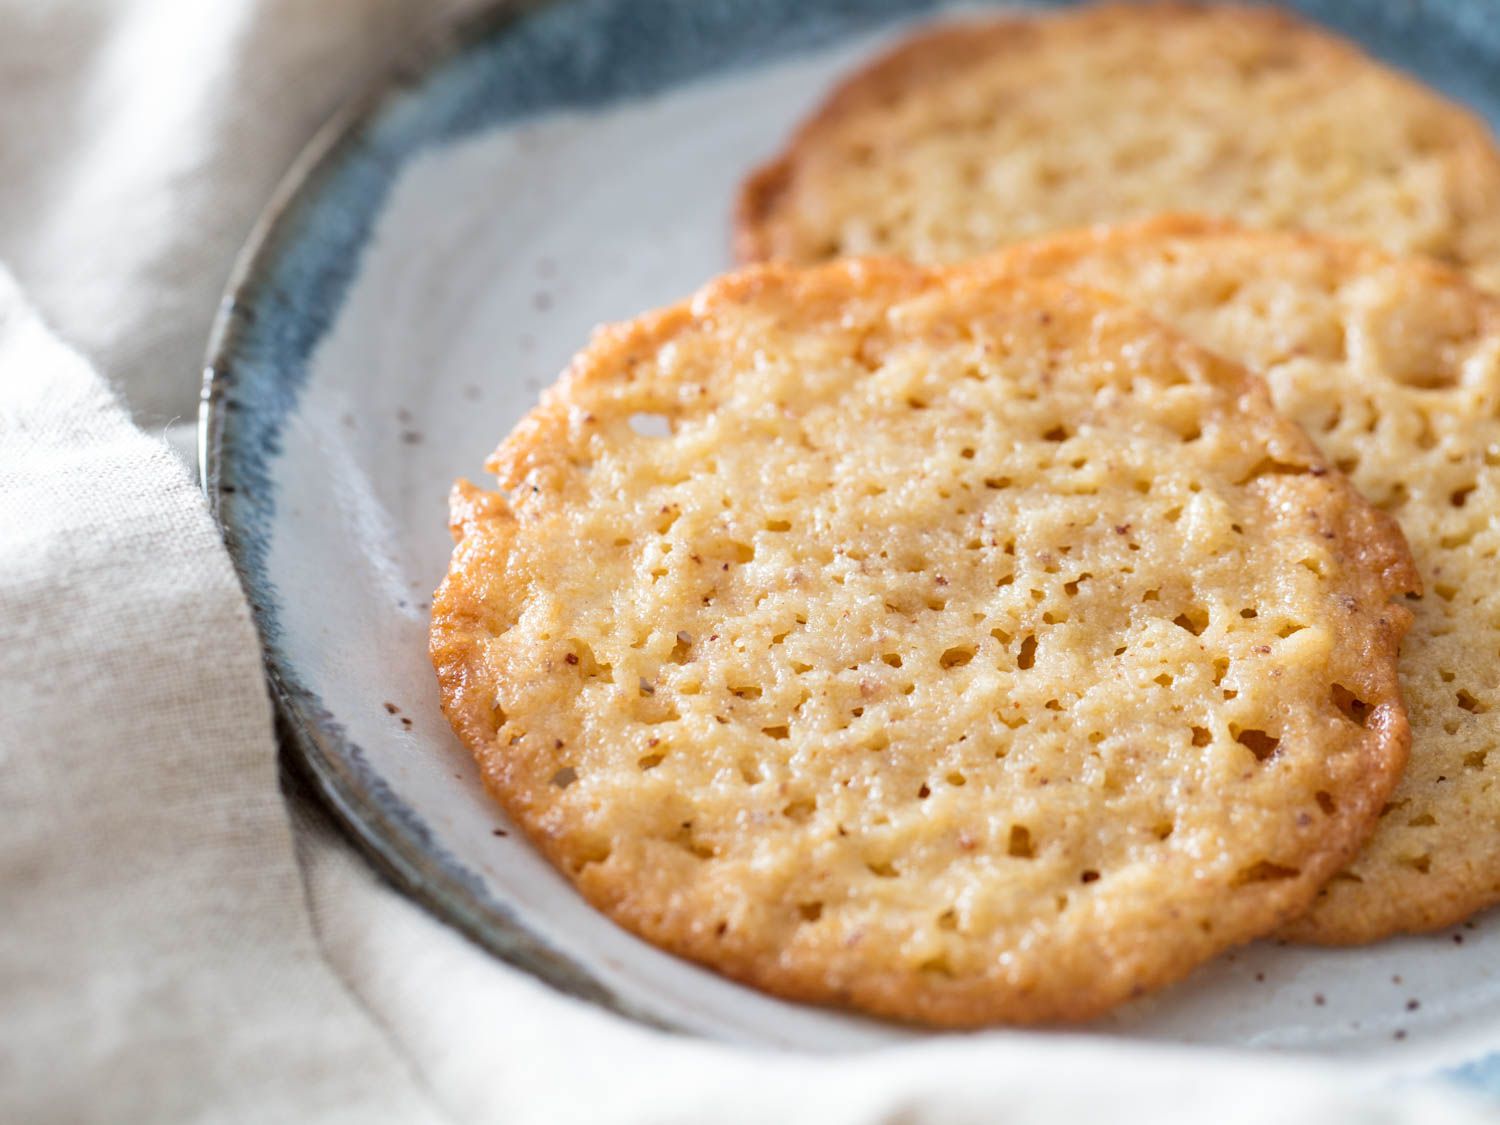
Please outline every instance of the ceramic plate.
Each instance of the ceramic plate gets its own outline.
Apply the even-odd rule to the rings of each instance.
[[[941,5],[920,0],[562,0],[493,14],[453,35],[326,129],[290,175],[244,257],[211,348],[202,418],[203,479],[255,609],[294,752],[353,835],[404,889],[487,948],[562,988],[646,1021],[719,1038],[798,1048],[847,1051],[920,1033],[770,999],[651,949],[598,916],[529,848],[481,791],[476,772],[443,720],[425,649],[430,594],[448,562],[444,496],[455,476],[482,477],[481,461],[598,324],[680,298],[729,264],[729,208],[737,180],[776,147],[835,77],[913,21],[941,17]],[[1443,1072],[1480,1085],[1500,1085],[1500,963],[1500,919],[1491,916],[1451,931],[1342,952],[1258,944],[1218,960],[1181,985],[1093,1025],[1093,1034],[1341,1056],[1389,1075]],[[1500,27],[1490,1],[1332,0],[1298,6],[1500,122]]]

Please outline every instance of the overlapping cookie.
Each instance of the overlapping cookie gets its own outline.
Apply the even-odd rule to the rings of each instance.
[[[1369,240],[1398,252],[1426,254],[1464,268],[1488,288],[1500,291],[1500,155],[1489,129],[1474,114],[1377,62],[1333,35],[1270,7],[1162,3],[1086,6],[1055,14],[1018,14],[921,33],[845,81],[774,160],[746,182],[739,201],[736,243],[741,259],[808,263],[848,254],[893,254],[928,263],[958,260],[1057,229],[1138,219],[1166,211],[1192,211],[1237,219],[1258,227],[1310,229]]]
[[[781,995],[943,1025],[1083,1019],[1182,976],[1216,952],[1285,924],[1351,859],[1385,805],[1405,760],[1408,731],[1395,673],[1413,567],[1395,523],[1367,503],[1245,372],[1105,295],[1048,284],[874,262],[842,262],[806,272],[766,266],[717,280],[686,303],[603,331],[492,457],[501,492],[455,491],[453,566],[435,602],[431,643],[446,711],[496,796],[540,848],[604,913],[656,944]]]
[[[1324,237],[1251,232],[1189,218],[1165,218],[1122,229],[1071,234],[1001,253],[978,269],[1000,275],[1057,278],[1119,292],[1203,344],[1265,375],[1277,407],[1304,426],[1325,452],[1373,502],[1400,519],[1426,587],[1402,652],[1401,677],[1413,728],[1412,760],[1369,845],[1286,933],[1315,942],[1354,942],[1448,925],[1500,900],[1500,690],[1500,333],[1500,304],[1453,271]]]

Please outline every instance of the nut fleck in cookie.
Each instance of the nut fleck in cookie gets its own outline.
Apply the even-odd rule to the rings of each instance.
[[[1303,426],[1367,496],[1401,521],[1426,589],[1403,647],[1400,668],[1413,734],[1410,764],[1375,833],[1357,859],[1324,889],[1313,909],[1285,932],[1300,939],[1343,944],[1448,925],[1500,900],[1500,590],[1500,304],[1449,270],[1326,238],[1246,232],[1182,218],[1168,218],[1125,229],[1065,236],[1000,254],[983,267],[1002,273],[1060,278],[1124,294],[1197,340],[1265,375],[1277,406]]]
[[[1312,229],[1371,240],[1399,252],[1421,252],[1471,270],[1484,285],[1500,290],[1500,158],[1490,131],[1477,116],[1369,58],[1352,45],[1278,10],[1257,7],[1119,4],[1041,16],[1013,16],[922,33],[847,80],[800,131],[783,154],[746,182],[738,207],[737,247],[742,259],[811,262],[841,255],[888,253],[926,262],[954,261],[1059,228],[1129,220],[1174,210],[1210,213],[1263,227]]]
[[[1404,763],[1409,733],[1394,668],[1413,573],[1400,532],[1324,462],[1304,433],[1273,411],[1261,383],[1109,297],[1064,288],[946,275],[889,263],[847,262],[805,272],[768,266],[718,280],[686,303],[603,331],[491,458],[502,493],[458,486],[452,517],[459,544],[433,610],[432,652],[448,717],[476,757],[488,786],[535,842],[599,909],[656,944],[781,995],[941,1025],[1081,1019],[1185,974],[1206,957],[1295,917],[1365,839]]]

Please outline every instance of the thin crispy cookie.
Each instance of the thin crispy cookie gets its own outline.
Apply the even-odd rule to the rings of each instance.
[[[1405,761],[1408,732],[1394,662],[1409,614],[1389,601],[1413,581],[1402,537],[1270,405],[1261,383],[1103,295],[856,261],[804,273],[768,266],[718,280],[687,303],[603,331],[493,455],[502,494],[458,486],[452,568],[435,601],[431,642],[446,712],[495,795],[547,856],[608,916],[658,945],[780,995],[941,1025],[1079,1020],[1183,976],[1204,959],[1296,916],[1366,837]]]
[[[1268,228],[1302,228],[1367,239],[1397,252],[1427,254],[1469,270],[1487,288],[1500,290],[1500,152],[1479,117],[1367,57],[1353,45],[1275,8],[1163,3],[1091,6],[1049,15],[1012,16],[921,33],[847,79],[799,131],[783,153],[745,182],[737,210],[736,247],[741,259],[807,263],[842,255],[893,254],[924,262],[955,261],[1058,229],[1131,220],[1175,210],[1213,214]]]
[[[1374,835],[1357,859],[1327,886],[1310,912],[1287,928],[1288,936],[1324,943],[1350,943],[1451,925],[1500,899],[1500,645],[1500,305],[1453,271],[1328,238],[1251,232],[1183,217],[1169,217],[1123,229],[1072,234],[1002,253],[978,268],[1003,275],[1057,278],[1120,292],[1201,343],[1265,375],[1277,406],[1303,426],[1367,497],[1400,520],[1427,588],[1401,652],[1401,678],[1414,729],[1411,762]]]

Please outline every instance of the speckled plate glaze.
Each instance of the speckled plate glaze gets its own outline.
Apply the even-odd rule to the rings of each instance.
[[[488,949],[559,987],[644,1021],[723,1039],[834,1051],[891,1042],[920,1033],[769,999],[653,950],[593,913],[504,821],[442,717],[425,649],[430,592],[446,568],[445,494],[454,477],[471,474],[596,325],[678,298],[729,265],[728,212],[735,183],[774,148],[835,77],[909,23],[947,10],[931,0],[559,0],[499,10],[449,35],[326,128],[290,174],[243,257],[210,349],[201,422],[203,480],[253,604],[294,754],[355,837],[402,888]],[[1500,1093],[1500,919],[1492,915],[1451,931],[1347,952],[1253,945],[1091,1028],[1092,1034],[1310,1053],[1370,1068],[1372,1078],[1438,1073]],[[1329,0],[1297,6],[1500,121],[1500,23],[1492,0]]]

